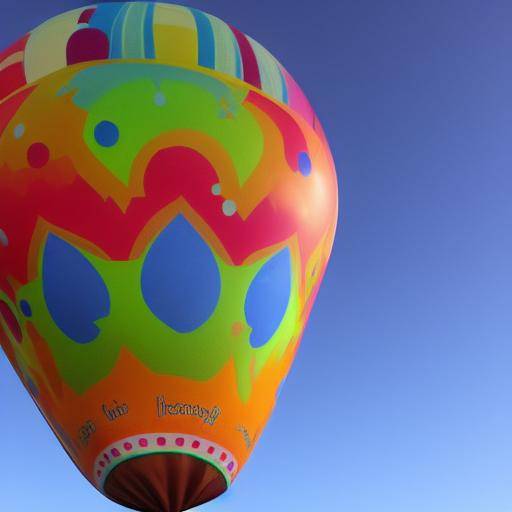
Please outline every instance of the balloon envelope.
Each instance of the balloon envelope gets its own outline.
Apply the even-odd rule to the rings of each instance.
[[[303,92],[282,65],[256,41],[210,14],[179,6],[140,2],[104,4],[77,9],[47,21],[0,54],[0,341],[7,356],[70,457],[95,487],[118,503],[140,510],[180,511],[205,502],[224,492],[245,464],[274,407],[277,394],[293,360],[330,256],[337,216],[337,186],[334,165],[321,125]]]

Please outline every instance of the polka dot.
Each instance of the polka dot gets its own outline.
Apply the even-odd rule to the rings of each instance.
[[[177,446],[178,446],[182,447],[184,444],[184,438],[177,438],[175,442]]]
[[[234,462],[232,461],[228,464],[227,468],[229,472],[230,471],[231,472],[234,468]]]
[[[160,446],[164,446],[166,443],[166,439],[163,437],[158,437],[157,440],[157,445]]]
[[[217,196],[221,194],[221,187],[219,183],[212,185],[211,191],[213,195]]]
[[[165,95],[161,92],[157,92],[154,97],[154,104],[160,107],[164,106],[167,102]]]
[[[220,457],[221,462],[222,461],[225,461],[227,457],[227,454],[224,452],[223,452]]]
[[[192,442],[192,448],[197,449],[200,447],[200,442],[196,440]]]
[[[26,317],[30,317],[32,316],[32,312],[30,304],[25,300],[21,300],[20,303],[20,309],[22,312]]]
[[[235,202],[231,200],[225,200],[222,206],[223,213],[227,216],[232,216],[237,210],[237,208]]]
[[[310,158],[307,152],[300,152],[298,156],[298,166],[301,173],[305,176],[309,176],[311,172],[311,167],[312,167]]]
[[[16,139],[20,139],[24,134],[25,132],[25,128],[24,124],[18,124],[14,129],[14,136]]]
[[[207,453],[211,455],[215,452],[215,448],[212,446],[210,446],[207,451],[209,452]]]
[[[5,232],[1,229],[0,230],[0,245],[7,247],[9,243],[8,237],[7,236]]]
[[[104,147],[111,147],[115,145],[119,139],[119,130],[117,126],[113,123],[109,121],[102,121],[97,124],[94,131],[94,135],[96,140],[98,144]]]
[[[104,459],[108,462],[110,462],[110,458],[105,452],[103,455]]]
[[[147,439],[143,438],[142,438],[140,439],[139,440],[139,446],[142,447],[146,447],[148,446],[148,442]]]
[[[113,448],[111,451],[112,456],[115,457],[119,457],[121,455],[118,449],[117,448]]]
[[[133,447],[133,445],[129,442],[125,442],[123,446],[126,451],[131,451]]]
[[[99,464],[102,468],[105,467],[105,462],[104,461],[100,461]]]
[[[49,160],[50,156],[48,147],[44,144],[39,142],[33,144],[28,148],[27,155],[27,159],[30,166],[34,168],[41,168],[47,164]]]
[[[97,476],[100,477],[101,477],[102,472],[99,470],[97,472]]]

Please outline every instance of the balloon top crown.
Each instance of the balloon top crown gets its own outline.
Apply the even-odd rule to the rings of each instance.
[[[66,67],[86,62],[122,59],[126,61],[148,60],[171,65],[221,74],[228,80],[241,80],[299,113],[314,127],[318,121],[308,100],[293,78],[276,58],[258,42],[236,28],[214,16],[196,9],[173,4],[146,2],[117,2],[87,6],[61,14],[46,21],[0,54],[0,102],[21,88]]]

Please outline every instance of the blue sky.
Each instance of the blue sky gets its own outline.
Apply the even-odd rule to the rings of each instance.
[[[184,3],[213,13],[252,35],[279,57],[305,89],[324,124],[336,160],[341,188],[341,215],[333,256],[300,350],[275,412],[252,458],[229,493],[200,511],[249,512],[331,511],[336,512],[512,512],[512,273],[511,269],[512,119],[512,3],[508,0],[378,1],[324,0],[320,2],[208,0]],[[100,496],[79,474],[55,440],[1,354],[0,359],[0,432],[4,459],[0,467],[1,508],[11,512],[108,511],[123,510]],[[84,3],[70,0],[14,0],[2,14],[0,41],[2,47],[46,18]]]

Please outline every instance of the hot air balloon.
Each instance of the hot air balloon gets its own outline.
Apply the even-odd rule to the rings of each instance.
[[[273,409],[280,386],[289,371],[330,257],[337,217],[337,181],[332,157],[322,127],[305,95],[289,73],[265,48],[236,28],[198,10],[175,5],[139,2],[109,3],[74,10],[48,20],[0,54],[0,339],[3,350],[65,450],[86,478],[109,499],[135,510],[177,512],[214,499],[229,487],[247,461]]]

